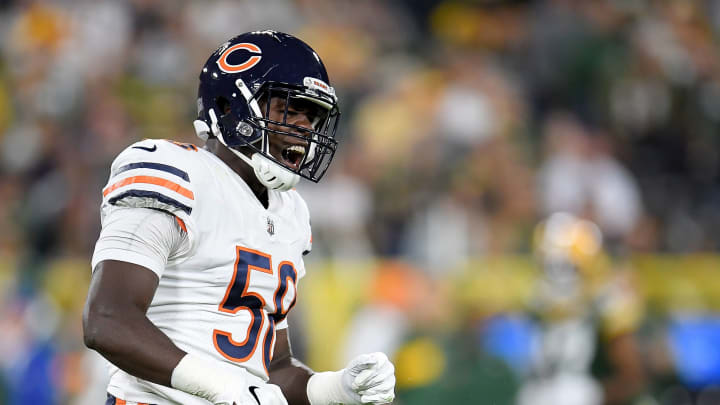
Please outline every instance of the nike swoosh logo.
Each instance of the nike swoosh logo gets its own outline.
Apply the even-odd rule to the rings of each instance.
[[[260,388],[256,386],[249,386],[249,390],[252,395],[256,401],[258,405],[262,405],[256,393],[254,391]]]
[[[138,146],[134,146],[131,148],[146,150],[144,151],[152,152],[156,151],[157,147],[157,145],[153,145],[152,148],[148,147]]]

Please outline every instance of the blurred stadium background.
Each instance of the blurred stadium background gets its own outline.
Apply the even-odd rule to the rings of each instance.
[[[99,230],[99,203],[112,158],[129,143],[144,138],[166,138],[196,143],[191,125],[195,112],[196,76],[209,52],[234,33],[271,28],[299,35],[322,54],[342,102],[341,149],[329,174],[320,184],[299,187],[312,209],[315,242],[292,321],[295,353],[316,369],[338,368],[357,351],[384,350],[396,361],[399,404],[630,405],[720,405],[720,47],[720,0],[495,0],[264,0],[260,1],[44,0],[0,0],[0,404],[101,404],[105,372],[96,355],[82,347],[80,316],[90,276],[89,257]]]

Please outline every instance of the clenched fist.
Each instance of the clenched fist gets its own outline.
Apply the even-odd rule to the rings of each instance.
[[[391,403],[394,398],[395,377],[393,365],[384,353],[377,352],[370,354],[364,354],[353,359],[343,371],[343,384],[350,387],[351,391],[355,394],[356,404],[384,404]]]
[[[395,382],[394,367],[385,354],[377,352],[369,354],[363,354],[350,361],[345,369],[334,372],[315,373],[308,382],[307,394],[312,405],[344,404],[349,405],[372,404],[390,404],[394,399],[394,392]]]

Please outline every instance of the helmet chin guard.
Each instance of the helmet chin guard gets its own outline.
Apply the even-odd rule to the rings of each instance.
[[[251,159],[241,153],[237,152],[235,153],[253,168],[255,174],[259,181],[269,189],[280,191],[287,191],[293,188],[300,181],[300,176],[276,164],[268,159],[260,153],[253,153]]]

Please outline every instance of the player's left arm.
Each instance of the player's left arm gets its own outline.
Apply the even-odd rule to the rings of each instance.
[[[307,383],[310,377],[313,373],[311,369],[293,357],[289,341],[288,328],[278,330],[276,334],[276,341],[274,349],[274,354],[269,367],[270,382],[280,386],[289,404],[294,405],[306,405],[310,404],[306,391]]]
[[[395,381],[394,366],[383,353],[374,353],[361,355],[352,360],[344,369],[337,371],[315,373],[309,368],[293,357],[286,328],[277,331],[274,353],[269,369],[270,382],[280,386],[289,405],[327,405],[340,403],[345,404],[388,404],[393,401]]]

